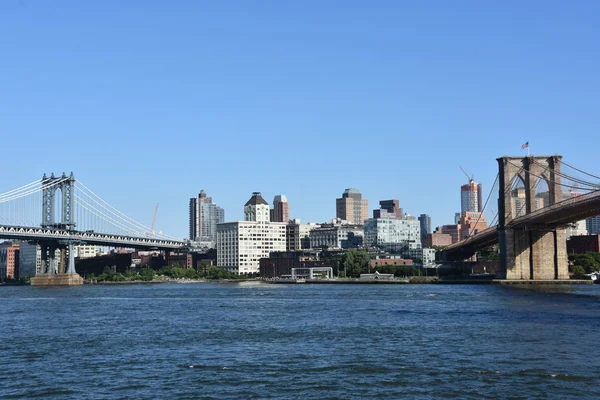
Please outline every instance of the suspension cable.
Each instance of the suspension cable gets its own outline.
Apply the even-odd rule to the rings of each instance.
[[[0,198],[6,197],[15,193],[16,192],[27,190],[32,186],[34,186],[41,183],[40,180],[36,180],[36,181],[30,183],[19,188],[8,191],[4,193],[0,194]]]
[[[596,189],[600,189],[600,184],[596,184],[582,180],[578,178],[573,177],[565,173],[554,170],[553,173],[560,176],[561,177],[566,179],[586,186],[590,186]],[[543,167],[545,166],[534,159],[533,162],[537,165]]]
[[[566,166],[571,168],[575,170],[584,174],[600,180],[600,177],[586,172],[568,164],[561,159],[557,160],[562,164],[566,165]]]
[[[485,202],[478,218],[473,228],[469,233],[469,237],[472,235],[478,224],[485,210],[492,193],[494,191],[495,187],[498,182],[499,178],[499,173],[497,173],[494,183],[489,192]]]

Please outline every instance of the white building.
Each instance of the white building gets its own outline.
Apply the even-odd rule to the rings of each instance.
[[[364,237],[363,226],[346,222],[340,222],[342,223],[323,224],[310,230],[309,233],[310,247],[313,249],[325,248],[330,249],[338,249],[357,248],[362,246]]]
[[[254,274],[259,272],[259,262],[261,258],[268,258],[271,252],[286,250],[286,222],[270,222],[270,208],[259,192],[254,192],[251,198],[244,206],[245,221],[223,223],[217,224],[217,266],[237,274]]]
[[[91,245],[81,245],[77,246],[74,246],[75,252],[75,257],[77,257],[81,259],[88,258],[96,257],[98,253],[98,249],[97,246]]]

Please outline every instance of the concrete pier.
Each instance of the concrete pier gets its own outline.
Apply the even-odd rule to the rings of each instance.
[[[83,279],[80,275],[76,273],[70,274],[51,274],[39,275],[32,278],[30,282],[30,286],[68,286],[83,285]]]

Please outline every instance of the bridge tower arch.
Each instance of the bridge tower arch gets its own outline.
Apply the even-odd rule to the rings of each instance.
[[[72,172],[68,178],[64,172],[61,177],[55,177],[53,173],[49,178],[44,174],[42,181],[43,188],[42,207],[42,219],[41,228],[55,228],[69,230],[73,230],[75,226],[74,215],[74,191],[75,179]],[[59,206],[61,210],[60,217],[60,221],[57,221],[55,205],[57,190],[60,193]]]
[[[529,226],[519,229],[511,229],[511,221],[516,218],[512,211],[512,198],[511,187],[513,179],[518,176],[524,182],[525,202],[525,215],[537,210],[536,201],[536,190],[539,180],[543,179],[548,185],[548,197],[546,207],[562,200],[562,193],[560,181],[560,165],[561,156],[549,156],[503,157],[497,159],[499,167],[499,194],[498,201],[499,219],[498,228],[500,252],[500,277],[504,279],[549,280],[560,279],[568,279],[568,262],[566,248],[565,228],[546,229],[542,226]]]

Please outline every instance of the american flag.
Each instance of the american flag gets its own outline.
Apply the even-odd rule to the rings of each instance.
[[[521,147],[521,149],[525,149],[529,147],[529,142],[524,143]]]

